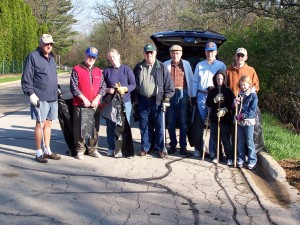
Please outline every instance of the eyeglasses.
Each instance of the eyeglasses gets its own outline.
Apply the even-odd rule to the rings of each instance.
[[[148,51],[144,53],[147,54],[152,54],[150,55],[154,54],[154,51]]]
[[[244,54],[239,53],[235,55],[238,57],[242,57],[243,59],[244,55]]]

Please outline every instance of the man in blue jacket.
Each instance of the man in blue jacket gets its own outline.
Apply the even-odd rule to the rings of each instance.
[[[58,118],[58,105],[57,101],[58,95],[58,83],[56,70],[57,66],[53,56],[51,52],[54,44],[54,42],[51,35],[47,34],[43,34],[40,39],[38,48],[27,56],[24,72],[23,72],[21,81],[22,89],[25,95],[29,96],[31,105],[31,118],[36,120],[35,132],[34,135],[37,149],[36,152],[36,161],[43,163],[47,163],[49,159],[59,160],[61,157],[50,150],[50,145],[52,121]],[[42,141],[43,143],[43,149],[42,146]]]
[[[158,153],[159,157],[165,158],[165,154],[163,151],[165,143],[164,142],[164,136],[162,110],[162,104],[168,107],[170,99],[174,94],[174,87],[173,82],[167,69],[164,64],[156,59],[157,52],[155,46],[151,44],[144,45],[144,60],[136,65],[133,71],[136,79],[136,88],[134,92],[134,103],[138,104],[139,126],[141,137],[141,149],[139,153],[140,156],[146,156],[151,146],[152,137],[154,136],[155,144],[154,148]]]

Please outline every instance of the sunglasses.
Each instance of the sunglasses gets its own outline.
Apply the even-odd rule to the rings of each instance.
[[[48,44],[44,43],[45,46],[49,46],[47,45],[53,46],[53,43],[46,43]]]
[[[243,59],[244,55],[244,54],[239,53],[235,55],[238,57],[242,57]]]
[[[153,51],[148,51],[144,53],[147,54],[151,54],[151,55],[155,52]]]

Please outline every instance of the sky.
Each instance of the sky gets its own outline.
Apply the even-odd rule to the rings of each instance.
[[[75,18],[79,21],[73,27],[76,31],[87,34],[88,33],[90,32],[93,24],[94,24],[93,17],[96,17],[96,14],[93,9],[93,6],[95,6],[97,2],[101,2],[101,0],[71,0],[73,4],[75,4],[76,9],[74,15],[75,13]]]

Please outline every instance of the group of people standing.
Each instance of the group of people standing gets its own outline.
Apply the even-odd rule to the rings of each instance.
[[[256,93],[259,89],[258,77],[254,69],[246,64],[247,52],[245,48],[240,48],[236,51],[234,64],[227,71],[224,63],[216,59],[217,53],[217,45],[209,41],[205,46],[206,59],[197,64],[194,73],[189,62],[182,59],[183,49],[178,45],[171,46],[169,50],[171,59],[163,63],[156,58],[157,50],[155,46],[151,44],[145,45],[143,51],[144,59],[131,70],[128,66],[122,64],[119,52],[115,49],[110,49],[106,55],[111,65],[103,70],[94,66],[95,62],[98,57],[98,50],[94,47],[89,47],[85,53],[83,62],[73,68],[70,79],[70,90],[73,96],[73,120],[74,138],[77,152],[76,159],[83,159],[86,149],[90,156],[98,158],[102,155],[97,151],[100,113],[99,106],[104,95],[120,94],[123,100],[125,116],[129,124],[132,111],[138,116],[141,139],[141,146],[138,155],[145,156],[149,153],[150,149],[154,149],[162,159],[166,157],[164,135],[163,109],[166,109],[167,124],[170,140],[168,154],[174,154],[177,150],[176,123],[179,127],[179,143],[181,156],[187,154],[187,144],[186,137],[187,133],[188,109],[189,104],[197,106],[201,121],[201,129],[197,132],[201,141],[199,148],[194,150],[194,154],[197,158],[203,150],[203,134],[205,121],[208,116],[210,120],[210,134],[209,151],[211,159],[215,162],[216,149],[219,144],[217,140],[217,130],[220,129],[221,137],[227,159],[227,165],[232,166],[233,150],[230,134],[232,129],[233,119],[238,123],[238,166],[243,166],[245,162],[245,143],[248,150],[248,168],[253,170],[257,161],[253,138],[254,120],[258,102]],[[57,80],[56,65],[51,52],[54,43],[51,35],[43,34],[40,40],[39,47],[27,56],[25,69],[22,78],[22,87],[25,94],[30,97],[32,118],[36,120],[35,137],[37,149],[36,154],[36,161],[46,163],[48,159],[60,159],[60,155],[50,152],[51,121],[57,118]],[[92,136],[86,140],[80,133],[81,107],[94,109],[94,131]],[[115,131],[117,124],[106,118],[107,132],[108,156],[123,157],[121,152],[115,153]],[[45,136],[44,147],[42,148],[42,136]],[[236,107],[239,113],[233,113]]]

